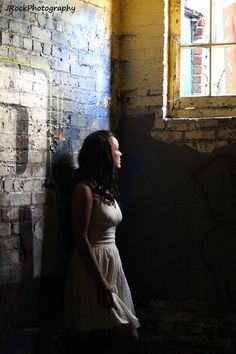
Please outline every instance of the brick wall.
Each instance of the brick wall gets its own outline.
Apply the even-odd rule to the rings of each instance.
[[[34,285],[34,279],[43,274],[55,277],[64,273],[67,242],[65,238],[71,171],[76,150],[90,130],[108,126],[110,99],[115,113],[119,112],[118,102],[121,102],[121,116],[110,124],[119,128],[119,137],[122,153],[122,169],[119,176],[123,221],[118,229],[117,240],[127,276],[142,324],[143,353],[167,353],[171,352],[216,353],[229,353],[233,346],[233,336],[224,323],[231,323],[233,328],[236,298],[235,271],[235,162],[236,158],[234,138],[235,119],[163,120],[163,103],[166,61],[163,55],[164,43],[164,1],[149,0],[148,4],[134,0],[121,0],[121,23],[118,18],[119,8],[107,0],[103,2],[96,0],[77,3],[75,15],[68,13],[53,15],[32,11],[24,13],[16,12],[1,14],[1,65],[0,144],[1,260],[1,327],[7,332],[13,327],[38,326],[38,313],[44,321],[48,310],[60,305],[61,285],[46,279],[43,293],[39,284]],[[203,313],[211,304],[212,310],[208,317]],[[221,327],[230,340],[221,339]],[[110,91],[110,77],[113,78],[113,97]],[[214,316],[225,311],[225,318]],[[114,59],[110,68],[110,49]],[[194,349],[198,342],[201,347]],[[111,12],[113,27],[110,22]]]
[[[201,48],[196,48],[192,50],[193,56],[192,61],[193,59],[192,72],[192,86],[193,90],[192,91],[193,95],[200,95],[206,92],[205,88],[207,87],[208,78],[206,60],[206,52]],[[200,18],[195,20],[193,26],[194,26],[193,35],[193,41],[195,42],[204,40],[206,22],[204,18]]]
[[[235,349],[234,335],[230,330],[228,339],[221,338],[221,328],[225,328],[225,323],[231,323],[235,332],[235,324],[231,322],[231,315],[235,320],[236,294],[235,263],[233,255],[236,249],[235,235],[236,225],[235,201],[236,192],[235,177],[236,156],[235,133],[235,117],[227,118],[171,119],[165,118],[166,85],[168,78],[167,57],[164,44],[168,44],[167,25],[168,1],[149,1],[147,6],[142,2],[134,0],[124,0],[122,9],[123,21],[123,31],[121,39],[122,70],[120,135],[121,149],[123,153],[120,180],[123,220],[118,229],[118,242],[124,266],[143,326],[141,330],[142,338],[142,353],[234,353]],[[156,307],[150,299],[161,305]],[[146,305],[142,305],[143,298],[147,300]]]
[[[111,19],[118,21],[110,1],[72,1],[63,8],[58,1],[43,3],[39,0],[33,3],[27,2],[23,5],[8,1],[1,4],[0,23],[0,281],[2,293],[1,326],[6,327],[21,320],[25,324],[32,321],[34,301],[38,301],[38,287],[31,282],[42,277],[63,277],[65,270],[67,258],[66,250],[68,245],[68,213],[70,185],[73,169],[76,165],[77,151],[86,135],[92,131],[110,126],[111,103],[116,94],[111,92],[111,79],[115,78],[115,68],[111,74],[111,52],[117,57],[117,36],[112,27]],[[28,316],[24,313],[23,309],[25,305],[29,306]]]

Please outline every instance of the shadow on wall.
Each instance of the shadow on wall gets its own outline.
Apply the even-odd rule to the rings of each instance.
[[[141,301],[149,299],[162,299],[166,300],[183,299],[191,299],[202,300],[213,306],[236,308],[236,279],[235,275],[236,261],[234,256],[236,248],[236,145],[232,144],[211,154],[205,155],[188,148],[156,141],[149,136],[154,120],[154,115],[147,114],[134,117],[126,117],[121,121],[119,138],[123,155],[123,161],[120,179],[121,198],[124,219],[118,229],[118,242],[127,276],[136,301]]]
[[[48,162],[52,164],[52,172],[48,174],[45,186],[47,193],[47,201],[44,209],[43,226],[44,241],[42,247],[42,257],[39,261],[42,265],[40,283],[39,309],[39,320],[40,330],[36,347],[38,353],[44,352],[52,345],[60,345],[61,334],[63,319],[63,298],[64,284],[68,261],[72,244],[70,218],[70,201],[72,188],[73,166],[73,156],[81,146],[84,138],[91,132],[98,129],[106,129],[109,124],[110,101],[111,101],[110,59],[107,54],[110,48],[110,38],[107,34],[107,28],[102,21],[104,10],[103,6],[92,6],[92,4],[83,3],[80,8],[79,16],[73,20],[73,32],[74,36],[72,39],[73,51],[81,61],[71,65],[71,73],[78,76],[77,86],[71,91],[66,92],[66,85],[64,85],[65,93],[64,97],[69,100],[72,105],[69,109],[69,123],[65,120],[68,116],[68,111],[63,112],[64,125],[59,132],[54,126],[52,134],[54,146],[48,148]],[[52,337],[59,336],[59,341],[52,341]],[[68,100],[60,104],[64,106],[68,105]],[[103,45],[99,45],[101,41]]]
[[[47,200],[44,207],[43,229],[44,241],[43,239],[41,258],[38,263],[41,264],[41,273],[39,287],[38,320],[39,331],[35,347],[35,352],[40,354],[43,353],[51,352],[52,346],[61,344],[57,337],[61,338],[61,334],[63,323],[63,301],[65,277],[68,263],[68,259],[72,245],[72,240],[70,220],[70,202],[72,186],[72,164],[70,156],[67,154],[57,152],[53,165],[52,174],[46,181],[45,186],[47,193]]]
[[[202,238],[199,247],[199,253],[210,275],[220,303],[231,309],[232,305],[236,306],[236,281],[235,270],[236,232],[236,155],[230,151],[213,157],[210,160],[193,170],[192,175],[199,187],[200,192],[208,208],[209,218],[211,221]]]

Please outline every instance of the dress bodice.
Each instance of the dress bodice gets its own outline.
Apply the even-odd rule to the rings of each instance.
[[[121,222],[122,218],[122,214],[120,208],[118,204],[115,199],[114,204],[108,204],[101,200],[99,201],[95,201],[93,207],[91,215],[90,224],[88,231],[88,237],[93,247],[94,246],[98,246],[110,244],[115,242],[115,237],[116,229],[117,225]]]

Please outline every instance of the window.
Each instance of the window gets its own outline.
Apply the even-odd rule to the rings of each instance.
[[[236,0],[170,0],[169,17],[169,74],[168,97],[168,116],[173,117],[211,117],[236,116]]]

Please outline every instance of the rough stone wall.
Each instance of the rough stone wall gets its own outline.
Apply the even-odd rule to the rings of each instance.
[[[112,21],[118,16],[112,6],[112,1],[81,1],[69,1],[65,6],[64,1],[46,1],[48,3],[24,1],[23,5],[10,1],[1,2],[0,25],[0,250],[0,264],[1,304],[1,326],[8,327],[8,322],[17,323],[16,318],[24,323],[27,316],[28,326],[32,317],[33,307],[38,300],[38,292],[31,283],[42,277],[63,277],[65,270],[69,235],[68,220],[69,197],[72,170],[76,165],[77,151],[86,135],[94,130],[110,127],[111,104],[115,97],[111,90],[111,70],[116,71],[111,65],[112,52],[117,57],[117,35],[113,35]],[[20,314],[23,304],[29,306],[28,315]]]

